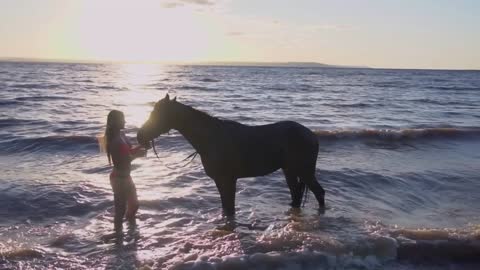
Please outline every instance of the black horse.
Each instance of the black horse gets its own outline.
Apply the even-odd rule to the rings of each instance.
[[[236,182],[238,178],[261,176],[271,173],[281,168],[285,175],[292,199],[291,206],[296,208],[301,206],[303,196],[307,186],[314,194],[322,210],[325,205],[324,196],[325,192],[315,177],[316,162],[318,153],[318,139],[312,131],[300,124],[292,121],[284,121],[266,125],[256,126],[247,126],[234,121],[222,120],[178,102],[167,95],[156,103],[150,117],[139,130],[137,134],[137,140],[141,145],[148,146],[150,141],[172,129],[178,130],[190,143],[200,156],[206,174],[214,180],[220,194],[223,209],[225,216],[233,216],[235,212],[235,202]]]

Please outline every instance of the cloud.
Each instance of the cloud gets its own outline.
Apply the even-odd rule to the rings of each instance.
[[[165,2],[167,3],[162,3],[162,6],[165,8],[175,8],[183,5],[182,3],[176,2]]]
[[[172,1],[167,1],[162,4],[163,7],[166,8],[173,8],[180,7],[186,5],[208,6],[212,6],[216,4],[214,0],[170,0]]]
[[[229,36],[242,36],[246,34],[245,32],[239,31],[232,31],[225,33]]]
[[[214,1],[210,0],[179,0],[185,3],[189,3],[203,5],[211,5],[215,4]]]

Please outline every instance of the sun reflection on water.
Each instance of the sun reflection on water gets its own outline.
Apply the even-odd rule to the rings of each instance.
[[[165,76],[165,66],[158,64],[136,63],[130,63],[126,64],[120,64],[118,67],[118,73],[121,77],[119,79],[119,83],[124,85],[128,87],[144,87],[151,83],[153,83],[156,79],[160,79]]]
[[[114,104],[121,106],[120,110],[124,111],[128,127],[129,126],[140,127],[148,117],[151,110],[151,104],[159,99],[163,93],[157,89],[156,83],[165,79],[168,75],[166,72],[167,67],[159,64],[136,64],[122,64],[118,66],[117,78],[115,83],[120,90],[117,91],[114,96]]]

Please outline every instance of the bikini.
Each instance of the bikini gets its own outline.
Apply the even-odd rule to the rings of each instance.
[[[138,201],[136,193],[136,189],[130,174],[126,175],[124,172],[120,172],[114,167],[110,175],[110,182],[114,193],[122,194],[123,192],[127,192],[127,205],[126,218],[134,217],[135,213],[138,208]],[[139,150],[140,146],[136,147],[132,147],[124,135],[121,135],[121,142],[119,146],[119,153],[121,156],[128,155],[135,155]]]
[[[135,155],[139,150],[141,146],[133,147],[132,147],[125,135],[121,135],[121,142],[119,146],[119,153],[121,156],[130,155]],[[122,173],[119,173],[117,169],[114,167],[110,175],[110,178],[121,177],[125,177],[128,175],[122,175]],[[130,177],[130,175],[127,176]]]

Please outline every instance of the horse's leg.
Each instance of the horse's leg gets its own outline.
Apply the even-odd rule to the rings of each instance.
[[[314,172],[310,174],[304,175],[300,175],[300,181],[301,181],[306,184],[309,189],[313,192],[319,204],[319,207],[323,209],[325,206],[325,192],[321,185],[317,181]]]
[[[235,212],[235,202],[236,184],[237,180],[235,179],[223,178],[221,179],[215,179],[216,186],[219,191],[221,199],[223,211],[225,216],[230,217],[230,216],[234,216]]]
[[[287,169],[284,169],[283,171],[286,178],[287,183],[290,190],[292,201],[290,205],[295,208],[297,208],[301,207],[301,203],[302,199],[304,193],[305,185],[303,182],[299,181],[297,174],[296,174],[291,171]]]

